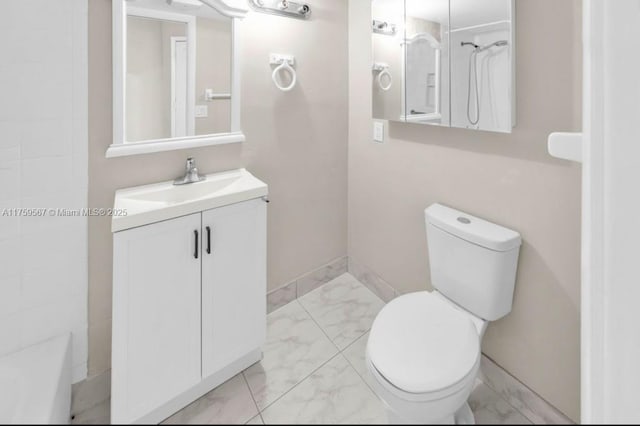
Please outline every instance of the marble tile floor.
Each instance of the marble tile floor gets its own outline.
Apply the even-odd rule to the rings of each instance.
[[[169,418],[163,423],[172,424],[383,424],[387,421],[383,407],[369,386],[364,354],[368,331],[374,318],[384,303],[350,274],[346,273],[278,309],[268,315],[268,333],[263,360],[244,371]],[[533,423],[496,392],[478,380],[469,402],[478,424],[528,424]],[[75,416],[74,424],[106,424],[109,419],[109,403],[107,401]]]

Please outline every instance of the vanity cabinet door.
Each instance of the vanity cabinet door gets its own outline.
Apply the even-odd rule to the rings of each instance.
[[[266,334],[266,203],[260,199],[255,199],[203,212],[202,217],[203,243],[202,272],[202,359],[203,377],[207,377],[252,351],[258,349],[264,342]]]
[[[137,420],[200,382],[201,372],[201,214],[199,213],[124,231],[114,234],[114,263],[112,369],[112,422],[117,423],[129,423]]]

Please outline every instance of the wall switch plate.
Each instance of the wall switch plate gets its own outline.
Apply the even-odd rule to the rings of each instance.
[[[196,105],[195,108],[195,117],[198,118],[204,118],[208,117],[208,106],[206,105]]]
[[[375,121],[373,124],[373,138],[374,142],[383,143],[384,143],[384,124],[383,122]]]

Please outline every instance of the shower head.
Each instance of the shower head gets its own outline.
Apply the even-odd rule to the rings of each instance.
[[[476,47],[477,52],[481,52],[491,48],[492,47],[501,47],[509,45],[507,40],[500,40],[490,44],[480,47]]]

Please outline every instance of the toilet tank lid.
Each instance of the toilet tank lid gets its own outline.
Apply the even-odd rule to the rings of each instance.
[[[492,250],[502,252],[511,250],[521,245],[521,237],[519,233],[515,231],[443,205],[436,203],[425,209],[425,215],[427,222],[451,234],[460,238]]]

